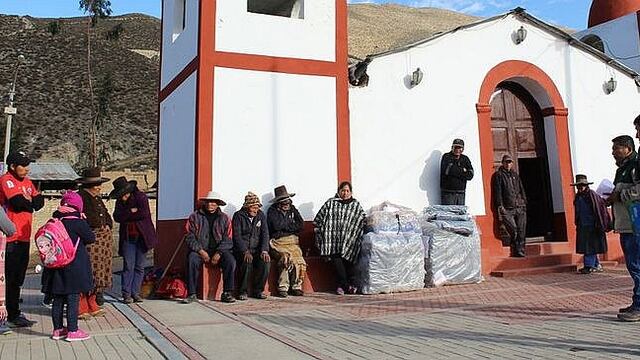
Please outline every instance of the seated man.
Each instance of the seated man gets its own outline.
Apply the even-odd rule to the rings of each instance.
[[[238,300],[246,300],[248,296],[247,292],[249,280],[253,274],[252,291],[252,296],[258,299],[267,299],[264,293],[264,289],[269,273],[270,257],[268,252],[269,246],[269,237],[267,221],[265,214],[259,209],[262,205],[255,193],[249,192],[245,197],[243,207],[233,215],[232,223],[233,225],[233,246],[239,265],[239,273],[240,279]]]
[[[196,300],[196,291],[197,283],[203,263],[209,262],[213,265],[220,265],[223,276],[223,291],[220,301],[228,303],[236,302],[233,295],[236,261],[232,253],[233,248],[231,223],[228,216],[222,212],[220,207],[227,204],[214,192],[209,192],[206,196],[200,199],[201,203],[200,208],[190,215],[186,227],[187,232],[185,240],[189,249],[188,260],[188,297],[184,299],[182,303],[190,303]]]
[[[275,257],[278,261],[278,267],[280,272],[278,282],[278,297],[287,297],[289,290],[293,296],[303,296],[302,284],[305,276],[306,264],[299,246],[299,234],[303,225],[303,220],[299,212],[292,204],[291,198],[296,193],[288,193],[284,185],[274,189],[275,197],[272,201],[274,204],[269,208],[267,217],[270,236],[270,244]]]

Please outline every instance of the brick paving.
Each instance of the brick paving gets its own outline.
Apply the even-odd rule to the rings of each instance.
[[[583,275],[569,273],[510,278],[488,278],[484,283],[427,289],[399,294],[337,296],[323,292],[299,298],[256,300],[227,304],[207,301],[186,305],[164,300],[150,300],[128,307],[143,319],[134,324],[112,305],[106,306],[106,317],[80,322],[94,337],[89,341],[71,344],[47,339],[52,329],[48,310],[40,306],[39,276],[29,276],[23,307],[28,317],[39,321],[37,325],[0,338],[0,359],[156,359],[165,357],[137,327],[153,326],[160,336],[190,359],[244,359],[251,357],[270,359],[569,359],[640,359],[640,324],[617,322],[615,316],[618,308],[629,304],[631,281],[624,268],[615,268],[599,274]],[[119,279],[116,275],[112,294],[117,294]]]
[[[329,294],[316,294],[303,298],[271,299],[230,305],[212,302],[202,303],[223,313],[232,315],[247,326],[254,327],[293,347],[315,352],[315,357],[325,359],[586,359],[640,359],[640,324],[622,323],[615,320],[616,309],[629,304],[631,281],[624,269],[616,268],[600,274],[580,275],[571,273],[543,275],[505,279],[491,278],[480,284],[436,288],[407,293],[370,296],[359,295],[340,297]]]
[[[103,317],[98,317],[85,321],[79,321],[79,326],[90,333],[92,338],[86,341],[71,343],[64,341],[56,341],[48,339],[53,329],[49,310],[41,305],[42,297],[40,290],[40,275],[28,275],[21,295],[25,302],[20,307],[28,319],[39,321],[32,328],[15,329],[12,334],[0,336],[0,359],[62,359],[66,360],[75,359],[106,359],[110,360],[123,359],[160,359],[164,357],[142,334],[130,321],[111,305],[104,306],[107,314]]]

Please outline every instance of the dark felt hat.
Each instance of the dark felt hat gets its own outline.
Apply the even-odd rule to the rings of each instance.
[[[101,184],[110,181],[110,179],[101,176],[101,171],[99,167],[90,167],[82,170],[82,176],[76,180],[77,183],[84,184]]]
[[[572,185],[570,186],[585,185],[589,185],[593,184],[593,182],[589,182],[586,175],[581,174],[577,174],[575,177],[575,182],[569,185]]]
[[[124,194],[130,193],[134,191],[137,185],[137,181],[133,180],[129,181],[123,176],[122,176],[115,179],[112,183],[114,189],[110,192],[109,197],[115,199],[121,198]]]
[[[274,190],[274,196],[275,196],[273,200],[271,200],[272,203],[276,203],[290,198],[296,195],[294,194],[296,193],[289,193],[286,188],[285,185],[277,186]]]

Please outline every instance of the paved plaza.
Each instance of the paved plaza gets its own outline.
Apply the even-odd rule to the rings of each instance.
[[[30,275],[24,296],[24,309],[28,316],[39,321],[33,328],[20,330],[0,338],[0,358],[7,359],[189,359],[555,359],[640,359],[640,323],[620,323],[615,318],[617,309],[629,304],[631,282],[624,268],[618,267],[599,274],[583,275],[564,273],[502,279],[489,277],[484,283],[436,288],[401,294],[338,296],[322,292],[301,298],[253,300],[231,304],[207,301],[185,305],[169,300],[148,300],[139,305],[127,306],[114,302],[108,304],[106,317],[80,322],[92,334],[92,340],[73,344],[47,339],[52,329],[48,310],[39,305],[42,297],[38,290],[39,276]],[[117,293],[117,283],[112,293]]]

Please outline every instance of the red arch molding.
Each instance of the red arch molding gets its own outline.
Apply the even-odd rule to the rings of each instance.
[[[510,60],[498,64],[488,72],[481,86],[477,106],[479,138],[482,168],[486,215],[478,217],[478,223],[482,232],[482,260],[483,272],[488,273],[492,271],[492,258],[503,256],[502,242],[494,236],[494,216],[491,206],[491,178],[494,171],[493,166],[493,141],[491,129],[491,112],[490,99],[499,83],[514,78],[527,78],[536,82],[545,90],[551,102],[552,107],[544,109],[544,116],[554,116],[555,130],[557,141],[557,151],[559,158],[564,210],[564,216],[559,216],[558,221],[564,221],[567,231],[567,239],[569,243],[569,248],[575,248],[575,230],[573,226],[573,191],[569,185],[573,178],[572,172],[568,122],[568,110],[565,106],[562,97],[552,79],[541,69],[535,65],[524,61]]]

